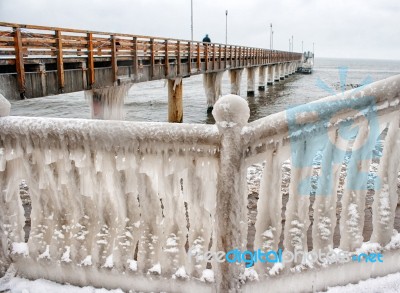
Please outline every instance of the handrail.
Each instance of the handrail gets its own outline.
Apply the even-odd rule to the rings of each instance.
[[[195,146],[207,146],[212,147],[218,150],[219,146],[219,134],[217,128],[213,125],[194,125],[183,123],[177,124],[158,122],[139,122],[100,120],[80,119],[48,118],[8,116],[1,118],[1,134],[13,137],[26,136],[26,135],[42,137],[43,135],[48,140],[54,139],[58,140],[62,137],[65,141],[70,137],[74,140],[83,140],[92,145],[98,145],[100,142],[106,146],[123,147],[128,147],[136,146],[139,150],[141,145],[148,149],[151,144],[155,145],[162,143],[165,145],[171,144],[175,146],[178,144]]]
[[[88,33],[102,35],[118,36],[127,37],[131,37],[151,39],[169,41],[182,41],[190,43],[204,43],[201,41],[195,41],[182,39],[168,38],[152,36],[132,34],[121,33],[111,32],[106,32],[90,30],[75,29],[60,27],[56,27],[36,25],[22,24],[4,22],[0,22],[0,26],[15,28],[33,29],[37,30],[56,31],[61,31],[73,33],[77,33],[88,34]],[[261,49],[257,47],[242,46],[230,44],[212,42],[212,44],[221,45],[228,47],[230,46],[243,47],[255,49]],[[278,52],[285,52],[287,51],[276,50],[262,49],[262,50]]]
[[[109,37],[123,37],[120,41],[130,41],[127,39],[122,39],[125,38],[146,39],[150,41],[157,42],[160,44],[163,42],[184,42],[191,46],[199,44],[207,45],[209,43],[204,43],[201,41],[195,41],[179,39],[159,37],[139,35],[109,32],[105,32],[86,30],[71,29],[67,28],[52,27],[33,25],[9,23],[5,22],[0,22],[0,27],[9,27],[15,29],[26,29],[50,31],[58,32],[76,33],[88,35],[106,35]],[[278,63],[284,54],[286,58],[285,60],[294,60],[300,58],[301,54],[299,53],[289,52],[277,50],[272,50],[246,46],[242,46],[230,44],[214,43],[209,44],[215,46],[213,45],[221,46],[222,51],[230,53],[228,49],[236,48],[250,49],[251,56],[260,56],[264,53],[272,54],[277,56],[276,60]],[[55,41],[48,44],[48,49],[51,49]],[[86,36],[70,36],[78,39],[83,38]],[[45,34],[43,35],[48,35],[48,38],[55,38],[55,35]],[[70,37],[66,35],[58,35],[62,37]],[[43,42],[42,38],[37,41]],[[36,41],[33,37],[32,41]],[[0,48],[2,47],[0,43]],[[67,40],[62,41],[66,42]]]
[[[320,117],[328,117],[342,109],[340,117],[336,115],[329,125],[319,125],[321,127],[332,127],[339,123],[343,122],[343,119],[356,119],[356,116],[348,116],[350,113],[354,115],[354,109],[358,109],[373,103],[378,114],[383,113],[390,108],[399,108],[400,90],[400,75],[396,75],[383,80],[375,82],[371,85],[367,85],[335,95],[316,100],[306,105],[315,105],[315,109],[320,109]],[[286,135],[282,143],[289,143],[289,137],[293,139],[294,133],[289,133],[289,123],[286,111],[270,115],[252,122],[243,128],[242,132],[243,138],[249,148],[252,145],[258,145],[261,140],[265,140],[270,137]],[[312,123],[318,125],[318,121],[311,111],[301,117],[303,124]],[[314,133],[318,130],[314,128],[310,130],[310,134]],[[291,110],[296,111],[296,107],[292,107]],[[366,99],[363,97],[370,97],[374,99]],[[344,108],[348,111],[343,112]],[[320,104],[320,107],[315,104]],[[304,106],[299,106],[299,109]],[[319,122],[324,122],[323,119]],[[303,135],[307,134],[304,131]]]

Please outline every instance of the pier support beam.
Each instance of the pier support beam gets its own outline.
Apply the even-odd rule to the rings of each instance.
[[[290,74],[294,74],[295,72],[295,64],[296,63],[292,62],[290,64]]]
[[[275,64],[273,65],[274,71],[273,69],[274,73],[274,81],[277,82],[280,80],[280,68],[279,64]]]
[[[88,86],[87,71],[87,66],[85,61],[82,61],[79,66],[82,70],[82,88],[86,90],[87,88],[88,90]]]
[[[204,86],[207,99],[207,113],[211,113],[214,105],[217,100],[221,95],[221,82],[223,74],[223,72],[214,72],[210,73],[207,73],[203,74],[203,86]]]
[[[259,78],[258,82],[259,84],[258,89],[261,91],[265,90],[265,72],[266,67],[264,66],[260,66],[259,69]]]
[[[228,71],[230,72],[231,90],[231,94],[240,95],[240,91],[241,79],[243,71],[243,69],[234,69],[236,70],[232,70]]]
[[[268,66],[267,67],[267,85],[272,85],[274,81],[274,66],[270,65]]]
[[[284,73],[285,77],[285,78],[289,76],[290,72],[289,74],[289,66],[290,64],[288,63],[284,63],[284,69],[285,75]]]
[[[255,67],[248,67],[247,70],[247,96],[254,96],[255,94],[255,72],[257,68]]]
[[[282,63],[280,63],[279,66],[280,67],[279,74],[280,72],[279,76],[280,80],[284,80],[285,78],[285,71],[284,64]]]
[[[40,75],[41,84],[41,88],[42,96],[47,96],[47,86],[46,75],[46,71],[45,64],[39,64],[37,68],[37,71]]]
[[[124,101],[132,84],[123,84],[123,85],[87,90],[85,92],[85,97],[88,102],[91,109],[91,115],[92,119],[115,120],[124,120]]]
[[[178,78],[176,79],[169,79],[168,82],[168,122],[171,122],[182,123],[183,119],[183,87],[182,78]]]

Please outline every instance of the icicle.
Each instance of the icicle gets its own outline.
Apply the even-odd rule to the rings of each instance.
[[[254,245],[255,249],[260,249],[264,252],[271,250],[277,251],[282,229],[282,191],[281,193],[282,176],[281,167],[283,162],[288,155],[284,148],[278,146],[277,149],[269,149],[265,155],[266,159],[265,165],[260,185],[259,198],[257,205],[257,214],[255,242]],[[258,272],[266,272],[267,268],[266,264],[257,261],[255,267]]]
[[[203,84],[205,91],[207,99],[207,103],[208,109],[212,109],[215,103],[221,95],[221,83],[223,75],[223,72],[215,72],[211,73],[207,73],[203,74]]]
[[[363,236],[365,200],[367,189],[368,172],[372,156],[372,152],[375,146],[379,133],[377,126],[373,125],[364,119],[359,125],[359,130],[352,147],[350,160],[347,166],[347,173],[344,193],[342,199],[342,209],[340,221],[340,249],[347,251],[353,251],[361,246],[363,240]]]
[[[327,251],[333,247],[333,235],[337,220],[336,213],[337,193],[337,189],[339,185],[339,177],[342,164],[336,162],[340,162],[344,161],[345,151],[347,144],[343,144],[343,140],[338,140],[338,134],[336,129],[328,129],[328,135],[331,139],[324,147],[322,154],[322,160],[320,166],[320,175],[318,179],[318,186],[313,207],[313,225],[312,230],[313,250],[317,252],[322,251]]]
[[[85,91],[85,96],[89,103],[91,110],[91,117],[94,119],[117,120],[124,120],[124,100],[132,84],[122,84],[124,85],[113,86],[104,88],[96,89]]]
[[[383,246],[389,243],[391,239],[394,222],[395,213],[398,197],[397,189],[400,158],[399,147],[400,142],[399,127],[399,120],[398,113],[394,113],[394,115],[391,115],[390,124],[386,138],[383,151],[383,155],[380,161],[378,173],[378,177],[381,182],[379,189],[375,191],[373,206],[373,232],[371,238],[371,242],[378,242]]]
[[[289,199],[286,208],[286,219],[284,231],[284,249],[292,252],[297,251],[308,251],[307,238],[307,232],[310,224],[309,215],[310,196],[312,192],[312,186],[311,177],[313,169],[313,160],[320,147],[321,136],[311,136],[305,140],[301,139],[291,142],[291,165],[292,163],[289,190]],[[301,263],[301,260],[295,260],[295,264]]]
[[[184,267],[187,255],[185,248],[187,237],[185,206],[181,189],[181,181],[186,173],[187,164],[191,161],[185,156],[178,156],[166,152],[163,156],[163,169],[164,189],[160,189],[158,193],[163,193],[162,197],[164,222],[164,235],[166,235],[163,251],[160,261],[163,272],[166,277],[174,276],[180,267]]]
[[[146,273],[157,264],[159,264],[160,255],[162,254],[161,245],[164,241],[159,237],[163,237],[162,232],[162,212],[160,198],[158,194],[158,181],[161,174],[161,170],[159,167],[157,172],[150,167],[159,165],[152,165],[148,162],[153,162],[153,159],[151,155],[146,155],[140,162],[139,172],[141,173],[139,176],[139,200],[142,212],[141,218],[140,229],[141,239],[140,239],[138,255],[138,267],[139,271]]]

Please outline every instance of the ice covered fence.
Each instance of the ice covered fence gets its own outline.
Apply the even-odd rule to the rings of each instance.
[[[109,121],[7,117],[1,119],[0,165],[1,213],[2,259],[6,261],[7,250],[11,248],[11,255],[21,273],[31,278],[43,277],[61,282],[71,282],[79,285],[90,284],[97,286],[130,288],[130,282],[135,281],[134,289],[161,291],[164,276],[172,280],[168,287],[187,291],[185,283],[174,285],[176,280],[184,280],[189,277],[201,279],[207,263],[195,256],[208,249],[214,229],[216,187],[219,150],[219,134],[216,126],[198,125],[178,125],[159,123],[136,123]],[[28,185],[32,202],[32,226],[28,245],[21,245],[24,240],[23,233],[24,213],[19,197],[19,183],[24,179]],[[195,255],[189,259],[186,246],[193,247]],[[146,279],[155,279],[148,285]],[[125,279],[125,284],[117,278]]]
[[[0,259],[3,270],[11,260],[16,266],[20,275],[30,278],[43,278],[74,284],[147,291],[196,292],[233,292],[237,291],[258,292],[263,288],[310,291],[399,270],[398,250],[400,246],[397,235],[392,237],[394,214],[398,199],[397,186],[398,163],[400,75],[358,89],[275,114],[248,124],[249,110],[245,99],[232,95],[220,98],[213,109],[216,125],[202,125],[14,117],[0,117]],[[340,202],[340,249],[353,252],[360,248],[367,250],[385,250],[385,267],[362,263],[339,264],[296,262],[273,266],[257,263],[253,268],[245,270],[243,264],[218,263],[213,260],[208,263],[201,256],[207,251],[245,250],[247,243],[247,198],[246,171],[251,164],[263,162],[265,166],[257,206],[256,232],[253,248],[265,250],[281,248],[290,251],[309,251],[307,232],[312,223],[312,249],[326,251],[334,249],[333,236],[338,216],[336,212]],[[28,184],[32,202],[32,228],[27,245],[23,233],[24,215],[19,194],[19,186],[23,178]],[[362,236],[365,199],[369,193],[373,198],[373,233],[369,243],[365,244]],[[282,168],[289,163],[291,172],[287,204],[282,199]],[[372,183],[370,177],[353,170],[368,170],[373,163],[379,169],[372,182],[373,190],[360,188]],[[340,279],[331,279],[342,271]],[[345,182],[340,181],[344,172]]]

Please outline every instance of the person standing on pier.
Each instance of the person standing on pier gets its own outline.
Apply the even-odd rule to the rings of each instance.
[[[206,35],[203,39],[202,41],[205,43],[210,43],[211,41],[207,33]]]

